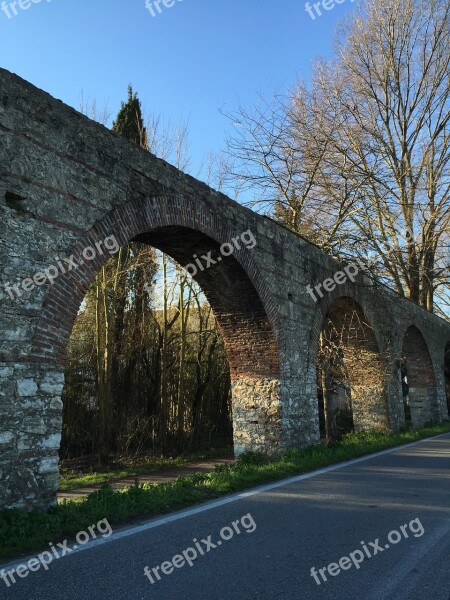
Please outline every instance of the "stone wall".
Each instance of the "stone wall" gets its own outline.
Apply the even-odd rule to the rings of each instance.
[[[405,333],[413,324],[422,334],[434,375],[435,400],[426,398],[435,421],[448,417],[444,375],[444,349],[450,338],[450,326],[361,274],[315,301],[305,289],[332,276],[343,266],[295,234],[244,207],[117,136],[7,71],[0,70],[0,304],[0,507],[47,507],[55,501],[62,411],[61,398],[66,347],[79,306],[94,277],[108,257],[107,252],[81,264],[83,250],[113,235],[120,245],[135,239],[158,247],[186,266],[195,255],[211,252],[216,257],[222,245],[249,230],[255,237],[255,248],[243,247],[196,276],[212,307],[224,337],[232,378],[234,434],[236,454],[252,449],[274,454],[290,447],[300,447],[319,442],[319,428],[316,367],[319,336],[327,314],[351,301],[365,317],[367,339],[349,343],[348,360],[353,363],[353,392],[365,408],[355,412],[359,427],[382,426],[398,429],[405,421],[398,366]],[[20,294],[11,294],[11,287],[59,263],[67,265],[72,256],[79,267],[60,274],[53,282],[19,288]],[[360,381],[357,361],[369,356]],[[377,368],[367,377],[367,363]]]

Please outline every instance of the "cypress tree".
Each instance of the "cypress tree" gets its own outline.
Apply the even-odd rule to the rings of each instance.
[[[128,87],[128,98],[127,102],[121,102],[121,106],[116,119],[113,123],[112,130],[125,138],[129,141],[137,144],[144,148],[148,149],[148,143],[147,132],[143,122],[141,103],[137,96],[137,93],[133,92],[131,84]]]

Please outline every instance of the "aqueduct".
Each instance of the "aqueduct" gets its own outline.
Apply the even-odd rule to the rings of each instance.
[[[0,69],[0,161],[1,253],[0,286],[0,507],[44,508],[54,503],[58,480],[58,452],[61,434],[65,352],[71,328],[84,295],[107,257],[99,252],[92,261],[83,261],[82,251],[111,235],[121,244],[137,239],[161,249],[183,264],[192,263],[192,256],[219,252],[220,246],[249,229],[257,241],[255,248],[243,247],[211,268],[200,271],[196,277],[212,307],[223,334],[231,370],[235,451],[256,449],[274,454],[286,448],[305,446],[319,441],[319,418],[316,368],[320,334],[326,322],[334,322],[334,331],[345,331],[344,359],[349,372],[355,429],[377,426],[397,430],[409,419],[415,424],[448,419],[447,397],[450,372],[450,324],[423,310],[360,273],[354,281],[341,284],[314,303],[305,286],[331,278],[341,266],[335,260],[290,231],[240,205],[143,150],[132,145],[9,72]],[[80,267],[60,274],[51,284],[40,276],[46,269],[72,256]],[[404,411],[401,369],[402,360],[407,363],[410,413]],[[20,294],[12,294],[9,286],[20,283]]]

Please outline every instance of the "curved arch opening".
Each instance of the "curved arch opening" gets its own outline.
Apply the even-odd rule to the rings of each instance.
[[[401,370],[402,392],[404,404],[406,424],[416,427],[429,423],[439,421],[439,411],[436,382],[432,360],[425,339],[417,327],[410,325],[404,336],[401,354]]]
[[[223,340],[208,302],[199,287],[179,264],[150,246],[131,242],[105,263],[83,300],[70,337],[65,368],[65,384],[63,396],[63,431],[60,455],[67,470],[78,465],[95,466],[100,456],[102,465],[112,463],[116,465],[138,462],[146,457],[166,457],[214,449],[225,454],[232,443],[230,373]]]
[[[343,297],[334,301],[324,319],[320,334],[317,375],[318,385],[319,417],[322,437],[328,440],[336,440],[346,433],[374,427],[388,429],[388,413],[385,389],[385,375],[377,343],[373,329],[368,322],[360,305],[351,298]]]
[[[228,360],[231,388],[232,424],[235,455],[248,450],[258,450],[270,454],[277,454],[281,441],[279,390],[279,360],[274,328],[265,308],[271,297],[266,293],[250,255],[256,241],[249,231],[222,243],[200,231],[184,226],[165,226],[150,229],[132,238],[134,244],[158,249],[174,259],[180,266],[197,265],[187,269],[205,297],[200,310],[211,308],[219,331],[218,346],[223,339],[224,365]],[[65,363],[69,337],[83,299],[99,271],[105,268],[107,257],[97,257],[77,271],[58,278],[49,294],[35,338],[33,351],[40,359],[54,357],[61,366]],[[192,422],[202,418],[199,409],[200,398],[196,394],[197,406],[184,406],[185,422]],[[79,265],[84,244],[79,243],[73,255]],[[174,416],[165,414],[164,418],[166,423]],[[168,409],[159,401],[163,411]],[[146,302],[132,297],[132,301]],[[130,378],[135,386],[137,378]],[[126,244],[117,242],[122,249]]]

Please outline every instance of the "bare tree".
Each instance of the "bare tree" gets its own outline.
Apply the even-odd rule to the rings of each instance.
[[[238,166],[230,174],[236,179],[258,187],[271,202],[277,216],[298,231],[340,256],[370,255],[377,275],[394,286],[396,290],[429,310],[434,310],[434,297],[447,294],[449,286],[448,253],[450,217],[450,134],[449,38],[450,0],[367,0],[360,9],[341,26],[336,45],[336,57],[329,61],[315,61],[310,87],[301,82],[286,101],[277,100],[266,109],[251,113],[241,108],[233,118],[238,135],[227,144]]]

